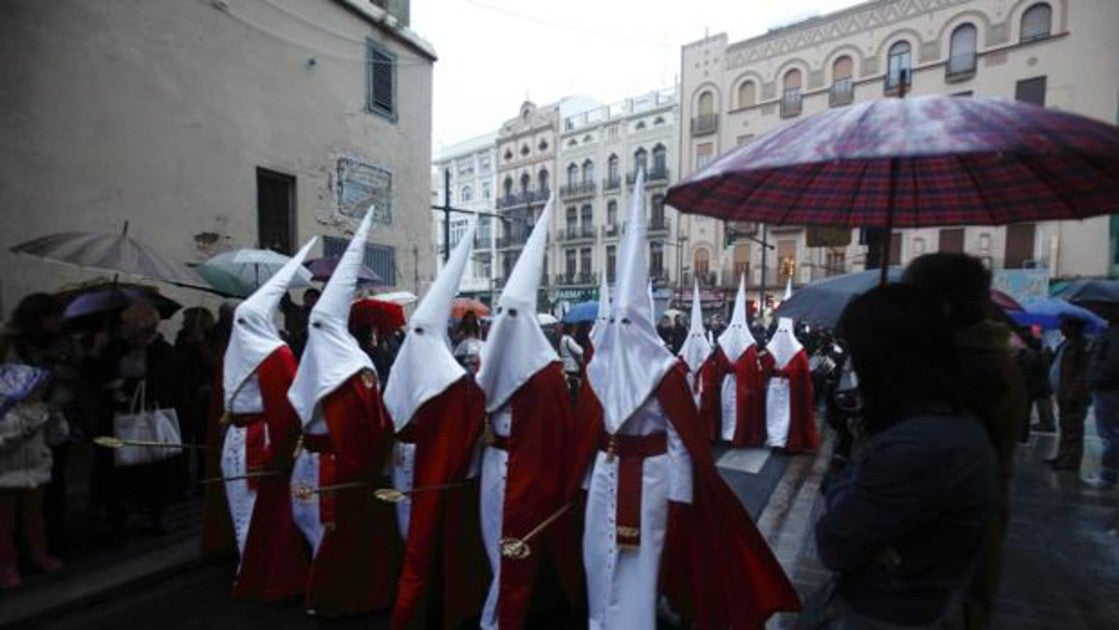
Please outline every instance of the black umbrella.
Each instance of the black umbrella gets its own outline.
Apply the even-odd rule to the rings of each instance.
[[[880,279],[880,272],[875,269],[861,272],[837,276],[811,283],[794,292],[790,298],[782,302],[773,314],[782,317],[788,317],[815,326],[827,328],[834,328],[848,303],[855,297],[878,286]],[[889,268],[888,281],[895,282],[900,280],[903,270],[899,267]]]
[[[1070,302],[1081,303],[1098,303],[1119,304],[1119,281],[1112,280],[1088,279],[1072,280],[1066,286],[1055,292],[1054,297],[1062,298]]]

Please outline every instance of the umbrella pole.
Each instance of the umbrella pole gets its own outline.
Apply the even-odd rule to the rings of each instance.
[[[885,230],[882,257],[880,263],[880,271],[879,286],[885,286],[888,282],[888,272],[892,250],[892,233],[897,192],[897,180],[899,175],[900,165],[899,157],[890,158],[888,186],[888,199]]]

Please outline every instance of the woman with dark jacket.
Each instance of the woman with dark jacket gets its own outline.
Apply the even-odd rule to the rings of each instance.
[[[893,285],[872,290],[851,302],[840,323],[861,386],[868,439],[859,456],[842,471],[826,491],[827,512],[815,526],[819,558],[839,576],[829,613],[836,628],[848,623],[882,622],[900,625],[927,625],[956,617],[983,542],[994,499],[993,452],[981,423],[962,410],[964,402],[955,383],[957,368],[951,329],[935,299],[914,286]]]
[[[99,435],[113,435],[113,418],[115,414],[129,414],[134,396],[141,383],[146,384],[145,405],[146,410],[177,408],[179,391],[173,347],[156,331],[161,317],[149,304],[137,303],[121,312],[119,334],[114,338],[103,332],[96,336],[86,365],[87,375],[102,386],[102,412],[99,418]],[[93,483],[95,500],[100,500],[107,510],[115,534],[123,533],[129,504],[140,508],[148,514],[152,533],[159,535],[165,533],[163,514],[175,474],[176,461],[182,454],[156,463],[120,467],[114,466],[114,453],[108,449],[100,449],[96,460]]]

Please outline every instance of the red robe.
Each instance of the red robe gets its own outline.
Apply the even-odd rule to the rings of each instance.
[[[697,414],[685,377],[686,369],[679,365],[663,378],[654,394],[689,453],[693,469],[693,496],[690,505],[669,501],[668,522],[661,562],[661,590],[675,610],[698,628],[760,628],[774,612],[800,610],[800,602],[795,590],[745,509],[717,472],[710,447],[696,420]],[[577,416],[587,423],[576,458],[584,472],[592,464],[604,426],[602,405],[592,393],[581,398]],[[580,484],[573,484],[569,489],[575,495]]]
[[[564,505],[565,490],[574,472],[569,456],[575,420],[571,413],[569,392],[560,363],[553,363],[539,371],[511,396],[512,424],[503,509],[503,537],[523,537]],[[534,552],[524,559],[501,558],[501,565],[497,615],[500,628],[513,630],[524,626],[534,595],[534,585],[546,568],[554,569],[569,602],[576,606],[582,600],[583,590],[579,566],[579,524],[571,509],[529,542]]]
[[[725,377],[732,374],[735,376],[736,395],[736,426],[731,445],[735,447],[755,447],[764,445],[766,436],[765,381],[760,367],[756,345],[750,345],[732,365],[723,349],[718,346],[713,357],[709,391],[712,398],[708,404],[714,411],[707,411],[714,419],[715,440],[721,435],[722,397],[722,385]]]
[[[490,576],[479,529],[477,481],[465,487],[416,493],[411,498],[409,525],[396,601],[392,614],[391,628],[433,628],[441,615],[443,628],[458,628],[481,610]],[[465,376],[442,393],[422,405],[402,432],[416,448],[413,472],[413,489],[456,482],[466,479],[484,421],[484,395],[472,380]]]
[[[767,378],[788,378],[790,385],[790,422],[785,451],[792,453],[811,452],[818,449],[820,441],[814,417],[814,397],[811,373],[806,352],[801,349],[785,367],[779,370],[775,369],[773,356],[768,353],[762,358],[763,369]]]
[[[320,458],[319,484],[324,486],[355,481],[369,481],[369,486],[343,489],[327,494],[317,495],[323,521],[329,523],[312,564],[306,585],[305,606],[327,617],[371,612],[390,608],[393,603],[398,548],[399,544],[393,505],[376,499],[372,490],[382,486],[386,459],[390,450],[393,429],[384,412],[376,387],[366,387],[360,374],[355,374],[334,391],[323,398],[321,404],[334,456],[323,454]]]
[[[236,538],[225,492],[225,483],[206,483],[203,491],[201,547],[203,552],[216,555],[234,555],[238,553]],[[221,466],[222,449],[225,427],[220,423],[224,413],[224,393],[222,387],[222,367],[219,362],[215,376],[212,396],[207,416],[206,445],[204,464],[204,477],[210,479],[223,477]]]
[[[234,596],[269,601],[300,594],[304,588],[309,560],[307,546],[293,519],[290,496],[290,472],[293,462],[293,450],[302,429],[299,419],[286,396],[296,371],[297,363],[290,349],[285,344],[270,354],[256,369],[263,401],[263,420],[247,427],[246,448],[252,449],[253,444],[259,444],[259,451],[247,453],[247,459],[261,470],[281,471],[281,475],[250,480],[257,493],[238,576],[233,589]],[[265,447],[265,426],[271,443]]]
[[[700,432],[712,441],[717,440],[721,429],[721,412],[718,387],[722,385],[716,379],[715,356],[713,352],[702,364],[699,369],[693,376],[691,390],[694,397],[697,393],[699,397],[697,404],[698,410],[697,420]],[[681,363],[690,374],[690,368],[681,360]]]

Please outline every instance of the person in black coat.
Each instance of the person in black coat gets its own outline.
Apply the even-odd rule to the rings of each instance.
[[[851,302],[840,323],[860,383],[868,440],[858,456],[839,473],[826,490],[827,511],[815,526],[819,558],[839,576],[830,609],[833,624],[879,622],[902,625],[925,625],[960,617],[961,604],[977,562],[995,500],[993,451],[982,425],[962,408],[965,402],[956,380],[957,366],[950,326],[934,298],[915,286],[893,285],[872,290]]]
[[[98,434],[113,435],[113,416],[118,413],[129,413],[134,394],[141,383],[146,383],[146,409],[178,409],[180,388],[176,376],[174,348],[156,331],[161,317],[149,304],[137,303],[121,312],[119,328],[115,336],[103,331],[95,337],[86,368],[87,376],[101,384],[102,400]],[[129,506],[138,507],[148,514],[151,532],[160,535],[166,532],[163,519],[166,504],[172,489],[178,455],[160,462],[123,467],[115,467],[113,450],[101,449],[95,462],[93,495],[107,510],[114,534],[123,533]]]

